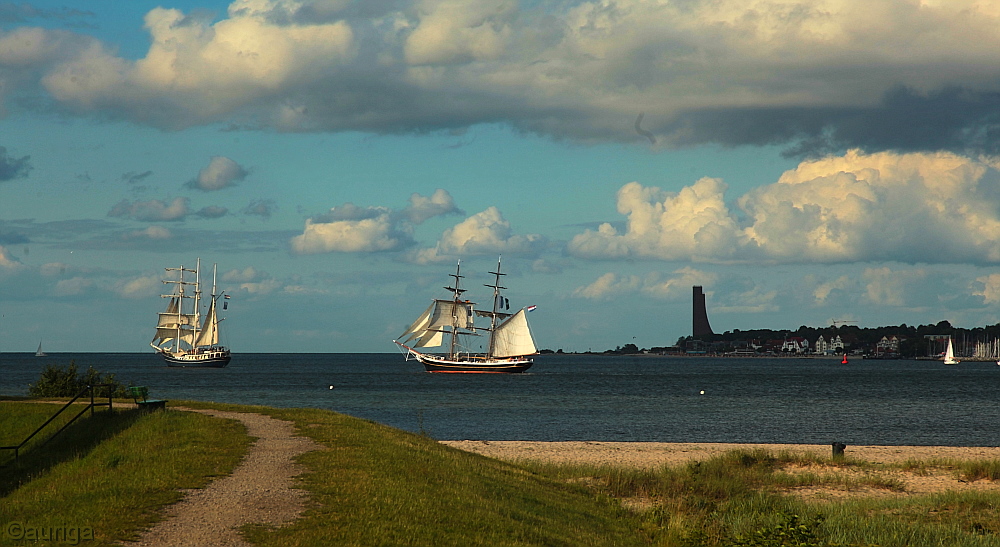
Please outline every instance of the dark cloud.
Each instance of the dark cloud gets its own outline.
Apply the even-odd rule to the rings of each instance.
[[[150,177],[154,173],[150,170],[148,170],[140,173],[132,172],[125,173],[121,176],[121,180],[129,184],[135,184],[140,182]]]
[[[26,156],[19,158],[9,157],[5,147],[0,147],[0,182],[14,179],[27,177],[28,173],[32,168],[29,162],[31,156]]]
[[[272,214],[277,210],[277,206],[273,200],[255,200],[243,209],[243,215],[258,216],[268,220]]]
[[[94,17],[94,12],[67,8],[65,7],[56,10],[50,10],[35,7],[27,3],[20,3],[4,2],[0,4],[0,23],[23,23],[33,19],[44,19],[67,20]]]
[[[24,244],[30,242],[29,238],[23,234],[18,232],[10,232],[6,233],[0,232],[0,245]]]
[[[210,219],[220,218],[228,214],[228,209],[220,206],[206,206],[195,213],[195,215],[203,218]]]
[[[882,151],[912,152],[944,150],[962,154],[1000,154],[1000,92],[979,92],[953,86],[926,95],[906,87],[897,87],[886,93],[878,105],[868,108],[759,108],[706,110],[686,113],[676,122],[664,128],[665,133],[686,135],[679,144],[717,143],[729,146],[748,145],[789,145],[785,155],[791,157],[813,157],[839,153],[855,147],[869,152]]]

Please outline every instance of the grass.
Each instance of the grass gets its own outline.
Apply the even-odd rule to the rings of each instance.
[[[136,539],[138,531],[157,520],[163,507],[182,498],[180,489],[203,487],[211,478],[227,474],[235,468],[250,442],[241,423],[228,420],[220,420],[193,413],[172,411],[147,413],[132,410],[96,411],[93,417],[82,418],[50,443],[23,452],[19,463],[6,465],[0,480],[4,490],[0,502],[0,523],[6,527],[0,535],[0,545],[24,545],[8,536],[6,525],[15,522],[37,529],[68,527],[93,529],[95,539],[87,545],[111,545],[123,540]],[[13,427],[4,419],[4,430],[22,430],[28,419],[24,414],[52,415],[58,407],[23,402],[25,409]],[[4,403],[0,410],[6,412],[10,403]]]
[[[257,412],[295,423],[297,431],[325,447],[297,458],[309,470],[297,479],[311,497],[303,517],[281,528],[249,524],[242,531],[254,545],[549,545],[775,546],[779,545],[848,546],[1000,546],[1000,493],[956,492],[919,496],[856,497],[815,502],[789,494],[797,488],[876,489],[897,493],[903,485],[887,471],[909,469],[925,473],[946,469],[980,480],[994,480],[997,462],[909,462],[895,467],[762,451],[737,451],[683,466],[646,470],[593,466],[507,463],[452,449],[431,439],[328,411],[305,409],[281,409],[187,402],[186,406]],[[179,488],[198,487],[234,468],[248,441],[239,424],[192,413],[171,411],[150,413],[109,413],[101,440],[20,478],[19,486],[0,498],[0,524],[16,520],[37,526],[87,523],[100,535],[93,544],[104,545],[135,538],[138,531],[158,517],[162,506],[180,498]],[[26,426],[19,419],[0,423],[0,434]],[[101,431],[96,419],[88,427]],[[72,451],[67,444],[52,450]],[[850,470],[848,479],[837,470]]]

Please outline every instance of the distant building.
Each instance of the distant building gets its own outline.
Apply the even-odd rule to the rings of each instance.
[[[697,337],[709,335],[714,335],[707,316],[705,295],[704,295],[702,286],[693,286],[693,326],[692,333],[693,337]]]
[[[807,340],[801,337],[789,337],[783,341],[781,349],[783,352],[796,353],[803,353],[807,351],[809,347],[809,344]]]
[[[839,335],[832,337],[828,342],[821,334],[817,339],[814,346],[814,352],[818,354],[825,354],[842,353],[844,349],[844,343]]]

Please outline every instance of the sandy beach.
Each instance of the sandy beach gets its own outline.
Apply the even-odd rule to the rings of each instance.
[[[693,460],[702,460],[730,450],[763,448],[773,452],[811,453],[821,457],[831,457],[833,445],[761,444],[625,442],[574,441],[560,442],[459,440],[441,442],[452,447],[507,461],[532,460],[559,463],[573,462],[592,464],[604,464],[646,468],[680,464]],[[844,451],[845,456],[874,463],[898,463],[910,460],[960,459],[964,460],[987,459],[1000,459],[1000,447],[889,446],[848,446]]]
[[[707,459],[730,450],[764,448],[775,454],[785,452],[811,454],[827,459],[832,457],[833,445],[694,443],[614,442],[575,441],[559,442],[459,440],[440,442],[455,448],[506,461],[537,461],[553,463],[575,463],[642,468],[653,468]],[[880,474],[900,479],[906,487],[902,492],[861,488],[848,491],[841,489],[802,489],[796,493],[808,498],[827,499],[854,496],[918,495],[954,490],[1000,490],[1000,483],[984,480],[970,482],[961,479],[952,467],[938,466],[918,472],[909,472],[887,466]],[[847,458],[861,460],[873,464],[895,464],[911,461],[920,461],[929,464],[946,460],[1000,460],[1000,447],[892,446],[848,446],[843,452]],[[831,465],[818,469],[785,469],[790,472],[810,470],[828,473],[861,474],[872,471],[838,467]]]

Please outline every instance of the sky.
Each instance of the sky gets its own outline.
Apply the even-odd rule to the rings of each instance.
[[[0,3],[0,351],[101,352],[149,352],[167,267],[217,266],[219,289],[230,295],[222,342],[240,352],[394,352],[394,340],[444,289],[460,260],[468,298],[489,307],[491,272],[500,257],[512,307],[538,306],[529,316],[539,348],[602,352],[631,342],[642,348],[671,345],[691,332],[691,286],[702,285],[715,332],[852,323],[862,327],[947,322],[966,329],[1000,321],[1000,1],[978,0],[522,0],[280,0],[50,1]]]

